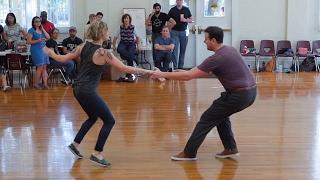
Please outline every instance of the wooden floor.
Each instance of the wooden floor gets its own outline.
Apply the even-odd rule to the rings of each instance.
[[[266,179],[270,180],[281,179],[320,179],[320,74],[312,73],[287,74],[283,73],[259,73],[256,77],[258,84],[258,95],[254,104],[249,108],[237,114],[232,117],[233,128],[241,155],[235,159],[219,160],[214,158],[214,154],[223,149],[215,128],[208,136],[198,151],[198,162],[174,162],[170,160],[170,156],[182,150],[192,130],[202,113],[223,90],[220,83],[215,79],[200,79],[187,82],[168,81],[164,84],[147,80],[140,80],[136,83],[101,82],[99,91],[112,110],[116,120],[116,124],[105,146],[105,156],[112,161],[112,166],[105,168],[99,167],[91,163],[88,158],[93,151],[96,139],[102,123],[98,122],[87,135],[80,146],[81,152],[85,155],[85,159],[76,160],[66,147],[73,139],[86,115],[73,97],[72,88],[58,85],[49,90],[42,91],[29,89],[22,91],[18,88],[14,88],[11,92],[6,93],[0,92],[0,179],[49,179],[193,179]]]

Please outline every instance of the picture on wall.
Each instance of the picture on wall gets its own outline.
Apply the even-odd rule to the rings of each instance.
[[[225,0],[204,0],[204,16],[207,17],[224,17],[225,15]]]

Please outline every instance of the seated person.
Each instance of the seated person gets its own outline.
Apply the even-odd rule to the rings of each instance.
[[[55,59],[49,58],[50,62],[50,65],[57,66],[61,65],[65,67],[65,70],[64,75],[66,79],[67,80],[67,85],[72,83],[71,82],[70,75],[74,69],[75,66],[73,61],[68,61],[67,63],[63,63],[53,60]],[[58,44],[56,40],[58,39],[59,34],[59,30],[55,28],[52,32],[51,37],[46,43],[46,46],[51,49],[53,49],[55,53],[60,54],[59,50],[58,49]],[[65,84],[66,82],[62,81],[61,82]]]
[[[2,84],[2,89],[4,92],[8,91],[11,87],[8,85],[5,71],[6,71],[4,67],[5,66],[0,66],[0,76]]]
[[[77,46],[83,43],[83,40],[80,38],[75,35],[77,35],[77,31],[76,27],[73,27],[73,26],[69,28],[69,37],[63,40],[62,44],[63,48],[62,49],[64,54],[66,54],[73,51]],[[73,73],[72,71],[72,75],[75,79],[77,72],[77,68],[75,68],[74,69]],[[74,61],[76,67],[77,67],[77,61]]]
[[[63,40],[62,44],[63,46],[63,53],[66,54],[70,52],[74,49],[79,45],[83,43],[82,39],[80,39],[80,38],[76,36],[77,32],[76,27],[70,27],[69,30],[69,37]]]
[[[161,34],[161,36],[155,39],[155,43],[154,45],[155,53],[154,51],[155,57],[155,66],[161,70],[161,71],[166,72],[169,70],[169,65],[173,57],[172,58],[172,53],[174,49],[174,42],[172,38],[170,38],[170,32],[168,26],[164,26],[162,29]]]
[[[24,38],[27,37],[27,33],[17,22],[16,17],[14,13],[8,13],[5,20],[6,25],[4,27],[4,34],[3,39],[7,42],[9,50],[10,49],[14,49],[15,46],[23,41]],[[20,35],[22,34],[23,36]]]
[[[117,31],[116,35],[113,40],[113,47],[114,51],[118,50],[117,51],[120,55],[121,59],[126,60],[128,66],[134,66],[134,61],[136,61],[136,44],[139,44],[140,41],[135,29],[135,26],[131,24],[132,20],[131,16],[128,14],[124,14],[121,19],[122,23],[119,28],[118,33]],[[128,82],[134,82],[135,78],[133,74],[128,74],[127,73],[126,78]],[[117,48],[116,50],[116,44],[117,40],[120,36],[120,41]]]

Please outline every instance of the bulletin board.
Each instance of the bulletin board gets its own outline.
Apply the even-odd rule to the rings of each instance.
[[[124,14],[129,14],[132,18],[132,20],[131,25],[132,23],[135,27],[136,32],[141,41],[141,45],[144,46],[146,46],[146,27],[145,22],[146,12],[145,8],[124,8],[123,11]]]

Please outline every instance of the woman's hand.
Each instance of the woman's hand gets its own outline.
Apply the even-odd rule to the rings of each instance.
[[[53,54],[55,54],[53,50],[47,47],[44,47],[43,50],[43,52],[47,54],[48,56],[52,57]]]
[[[160,81],[160,78],[164,78],[162,76],[162,72],[157,68],[155,68],[153,72],[151,74],[151,78],[154,79],[159,79]]]

